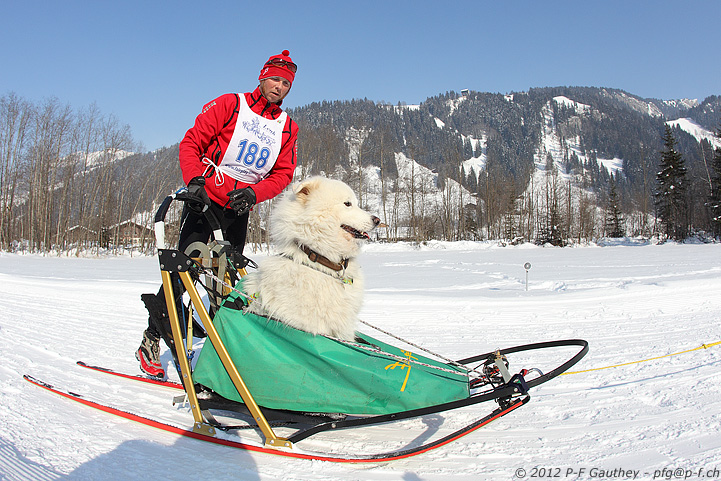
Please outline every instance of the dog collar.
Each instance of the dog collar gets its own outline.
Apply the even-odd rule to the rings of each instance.
[[[337,272],[341,271],[347,268],[349,260],[344,258],[339,264],[330,260],[324,256],[314,251],[308,247],[304,245],[298,245],[308,257],[310,261],[318,263],[324,266]]]

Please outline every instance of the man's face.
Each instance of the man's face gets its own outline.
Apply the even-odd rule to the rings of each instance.
[[[291,83],[286,79],[281,77],[270,77],[260,81],[260,89],[263,96],[271,103],[278,103],[284,99],[288,93],[291,87]]]

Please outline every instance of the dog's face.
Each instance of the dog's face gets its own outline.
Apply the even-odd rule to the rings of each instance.
[[[293,186],[292,191],[287,193],[274,208],[271,227],[273,239],[281,248],[288,245],[302,244],[335,261],[356,256],[362,241],[369,239],[369,233],[379,224],[379,219],[360,208],[356,197],[351,188],[341,181],[317,177],[312,177]]]

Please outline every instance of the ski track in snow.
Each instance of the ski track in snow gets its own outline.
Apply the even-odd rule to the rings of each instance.
[[[521,479],[516,469],[523,468],[528,479],[535,468],[558,469],[563,479],[590,479],[591,468],[639,470],[638,479],[652,479],[656,469],[692,469],[694,480],[699,469],[721,468],[721,406],[718,377],[721,360],[721,345],[626,366],[561,376],[531,391],[531,402],[515,412],[445,447],[410,459],[378,465],[344,465],[251,453],[180,437],[127,421],[66,400],[22,380],[23,373],[147,414],[191,426],[191,413],[171,406],[172,391],[118,379],[75,366],[77,359],[127,372],[138,372],[134,353],[148,319],[139,294],[158,290],[160,277],[156,258],[70,258],[0,254],[0,353],[4,362],[0,363],[0,480],[173,480],[196,476],[216,480],[442,480]],[[658,357],[721,341],[721,245],[628,245],[558,249],[527,246],[499,248],[487,243],[432,243],[417,250],[409,246],[370,244],[362,255],[367,293],[362,319],[449,357],[460,358],[504,347],[556,339],[581,338],[590,342],[590,352],[572,372]],[[405,430],[386,425],[370,431],[338,431],[313,442],[352,452],[399,446],[409,441]],[[493,407],[491,403],[470,409],[408,421],[406,427],[419,428],[425,437],[440,429],[460,427]],[[546,371],[563,360],[565,353],[539,351],[512,358],[511,368],[538,367]],[[365,325],[361,331],[388,340]],[[161,356],[169,368],[170,354],[164,349]],[[531,263],[526,291],[525,262]]]

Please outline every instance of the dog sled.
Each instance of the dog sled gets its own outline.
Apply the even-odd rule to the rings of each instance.
[[[359,332],[353,341],[309,334],[270,318],[247,312],[249,300],[241,288],[249,261],[224,241],[218,220],[208,213],[215,237],[207,246],[191,246],[201,255],[196,258],[165,245],[165,217],[173,201],[185,201],[185,188],[165,198],[154,218],[161,275],[175,352],[174,357],[184,392],[180,405],[193,416],[192,428],[181,429],[85,400],[38,381],[38,385],[97,408],[179,434],[219,444],[291,457],[339,462],[381,462],[412,456],[444,445],[520,408],[530,400],[530,391],[561,374],[582,359],[588,351],[588,343],[580,339],[550,341],[505,348],[454,361],[428,352],[419,346],[399,347]],[[381,447],[382,452],[338,452],[336,438],[349,439],[337,431],[381,427],[399,438],[419,427],[433,432],[421,432],[391,449]],[[462,420],[436,435],[429,420],[463,411]],[[547,369],[515,369],[515,358],[524,360],[553,359]],[[192,327],[197,317],[207,336],[195,359]],[[181,282],[189,298],[189,306],[179,308],[175,304],[174,282]],[[404,422],[412,425],[394,428]]]
[[[248,261],[238,257],[223,239],[220,229],[215,229],[211,247],[204,252],[212,258],[193,259],[164,245],[164,218],[173,200],[183,200],[183,189],[163,202],[155,218],[158,253],[180,374],[194,419],[193,431],[210,436],[219,431],[233,431],[235,427],[221,424],[213,414],[213,410],[245,415],[249,425],[260,431],[265,446],[292,449],[296,443],[320,432],[383,423],[445,412],[491,401],[498,405],[491,413],[507,413],[528,401],[530,390],[561,374],[579,361],[588,351],[588,342],[578,339],[544,342],[498,350],[455,361],[434,358],[413,347],[400,348],[359,332],[353,342],[303,332],[270,318],[247,312],[249,300],[242,290],[242,280]],[[207,338],[193,368],[188,357],[187,341],[178,311],[172,304],[171,273],[179,277],[190,297],[192,306],[206,330]],[[514,372],[509,364],[514,354],[560,348],[573,354],[546,372],[523,369]],[[207,310],[196,285],[204,275],[213,279],[212,286],[203,286],[211,300]],[[280,422],[296,430],[287,436],[278,436],[273,426]],[[226,280],[237,281],[234,286],[215,275],[220,269]],[[217,220],[208,216],[211,226],[219,226]]]

